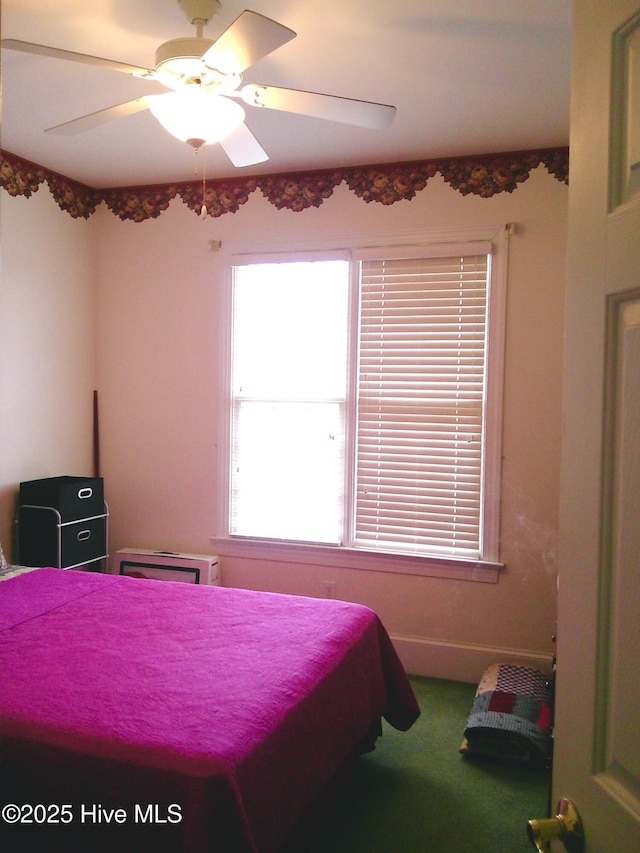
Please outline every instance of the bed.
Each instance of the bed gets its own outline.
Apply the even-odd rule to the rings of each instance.
[[[3,801],[20,807],[7,815],[18,843],[36,836],[47,850],[192,851],[268,853],[282,848],[353,755],[372,748],[381,732],[381,717],[397,729],[408,730],[420,713],[412,689],[385,629],[373,611],[351,603],[226,588],[134,579],[129,577],[43,568],[9,577],[0,584],[0,720]]]

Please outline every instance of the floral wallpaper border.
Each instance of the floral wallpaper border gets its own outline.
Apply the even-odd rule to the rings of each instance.
[[[362,201],[390,205],[402,200],[409,200],[426,187],[428,180],[439,173],[450,186],[464,195],[471,194],[486,198],[501,192],[512,192],[541,164],[560,182],[568,183],[569,159],[568,147],[540,150],[356,167],[210,181],[205,182],[205,202],[208,215],[215,218],[227,213],[234,213],[247,202],[251,194],[258,191],[276,208],[298,212],[321,205],[342,182]],[[2,150],[0,164],[0,186],[12,196],[32,196],[45,181],[60,208],[74,218],[88,219],[102,202],[120,219],[138,222],[158,217],[177,196],[195,213],[200,214],[203,203],[203,190],[201,181],[151,186],[108,189],[94,189]]]

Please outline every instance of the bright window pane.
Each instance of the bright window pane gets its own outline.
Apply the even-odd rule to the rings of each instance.
[[[248,265],[234,268],[234,328],[232,361],[231,532],[238,535],[336,544],[342,540],[344,498],[344,432],[348,337],[347,320],[349,265],[347,261],[317,261]]]
[[[342,530],[342,498],[344,471],[343,434],[344,405],[336,403],[325,403],[240,401],[236,407],[237,417],[233,428],[237,438],[237,450],[233,461],[235,473],[233,479],[234,533],[258,537],[336,543],[340,541]]]

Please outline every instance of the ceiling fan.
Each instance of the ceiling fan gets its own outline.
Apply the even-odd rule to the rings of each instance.
[[[216,40],[203,38],[203,29],[220,8],[219,0],[177,0],[190,23],[196,26],[196,36],[173,39],[162,44],[157,48],[154,69],[149,69],[103,58],[13,39],[2,39],[2,48],[92,65],[125,73],[137,78],[158,81],[172,91],[162,94],[148,95],[95,112],[50,128],[46,132],[64,135],[74,135],[146,109],[150,111],[171,134],[197,148],[217,141],[235,166],[247,166],[267,160],[268,155],[244,122],[245,112],[240,102],[248,106],[287,112],[381,130],[389,126],[396,112],[394,106],[324,94],[252,83],[242,86],[242,72],[296,36],[293,30],[254,11],[244,10]]]

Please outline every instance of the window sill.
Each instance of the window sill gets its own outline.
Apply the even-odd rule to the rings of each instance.
[[[497,584],[503,564],[496,562],[450,558],[426,557],[329,546],[291,543],[234,537],[211,537],[210,541],[219,556],[305,564],[391,573],[474,581]]]

